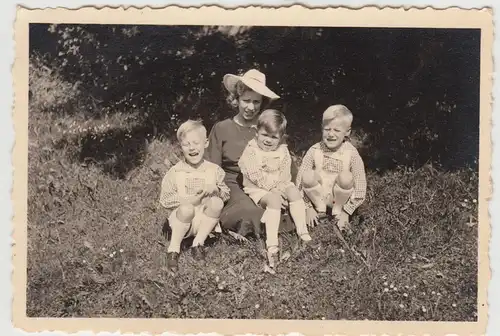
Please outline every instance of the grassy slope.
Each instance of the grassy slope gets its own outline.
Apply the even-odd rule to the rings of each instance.
[[[265,260],[256,242],[241,245],[223,238],[212,241],[208,265],[204,270],[185,252],[180,261],[181,270],[178,279],[169,278],[164,270],[167,241],[160,234],[166,213],[157,205],[160,182],[167,167],[162,161],[167,157],[175,161],[175,148],[167,141],[155,140],[146,144],[141,140],[128,139],[124,146],[146,146],[144,157],[136,158],[143,163],[124,179],[114,179],[102,170],[121,158],[110,157],[105,165],[86,164],[76,159],[82,150],[82,140],[88,135],[129,127],[131,121],[119,115],[112,120],[94,121],[95,125],[80,127],[84,116],[67,117],[39,113],[33,105],[30,114],[28,229],[28,316],[192,317],[235,318],[426,320],[476,320],[477,225],[468,225],[469,215],[477,213],[477,174],[471,171],[441,172],[428,165],[415,172],[404,168],[381,175],[369,174],[368,198],[355,218],[354,234],[348,240],[368,258],[371,270],[360,265],[343,249],[328,226],[316,228],[311,235],[325,243],[318,260],[306,254],[293,255],[274,276],[262,272]],[[293,250],[297,239],[293,236],[282,236],[283,249]]]

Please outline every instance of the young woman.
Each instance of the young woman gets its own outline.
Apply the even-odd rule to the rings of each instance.
[[[222,211],[220,218],[222,227],[245,236],[253,231],[256,235],[260,235],[261,229],[261,218],[265,210],[256,205],[243,191],[241,170],[238,166],[238,161],[248,142],[255,137],[257,120],[263,106],[272,100],[278,99],[280,97],[266,86],[266,78],[263,73],[255,69],[251,69],[241,76],[226,74],[223,79],[223,83],[228,92],[227,101],[234,110],[236,114],[232,117],[217,123],[213,126],[209,136],[209,145],[205,153],[206,159],[220,166],[225,172],[225,182],[230,189],[230,197]],[[281,215],[280,231],[293,231],[295,226],[288,215]]]

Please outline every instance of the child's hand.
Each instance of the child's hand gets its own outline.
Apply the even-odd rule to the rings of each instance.
[[[214,196],[218,194],[219,190],[219,189],[216,185],[212,184],[208,184],[205,188],[204,192],[205,194],[205,196]]]
[[[318,214],[316,210],[312,207],[306,209],[306,222],[308,226],[313,227],[318,225]]]
[[[205,191],[201,189],[200,189],[195,195],[191,196],[190,201],[191,204],[195,206],[197,206],[201,204],[202,200],[205,196]]]
[[[201,189],[199,189],[195,195],[193,197],[200,200],[200,201],[207,197],[216,195],[217,191],[218,193],[218,189],[216,186],[215,188],[212,186],[205,186],[205,188]]]

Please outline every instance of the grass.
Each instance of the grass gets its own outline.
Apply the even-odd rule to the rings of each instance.
[[[368,198],[353,219],[353,234],[346,239],[368,260],[369,268],[357,262],[341,245],[328,225],[315,228],[311,235],[324,243],[317,258],[308,254],[295,253],[296,236],[284,233],[281,238],[283,252],[291,251],[292,256],[282,264],[277,275],[264,274],[265,258],[257,242],[237,243],[223,235],[210,240],[207,268],[203,268],[192,259],[188,251],[181,254],[179,276],[173,279],[165,270],[167,242],[161,232],[167,214],[158,204],[160,180],[169,167],[164,161],[175,163],[177,148],[167,139],[158,136],[140,137],[140,113],[123,113],[91,120],[83,112],[68,114],[42,104],[38,96],[31,100],[29,120],[28,263],[27,314],[33,317],[147,317],[316,319],[476,321],[477,287],[477,207],[478,173],[468,169],[448,173],[428,164],[415,171],[405,167],[381,173],[368,172]],[[44,77],[48,82],[54,77]]]

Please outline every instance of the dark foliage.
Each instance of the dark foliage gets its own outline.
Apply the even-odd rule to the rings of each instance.
[[[317,133],[321,114],[329,104],[344,103],[355,113],[354,130],[366,136],[361,147],[368,168],[383,170],[400,165],[417,167],[426,162],[438,163],[449,169],[471,165],[476,166],[479,144],[479,59],[480,31],[451,29],[410,29],[245,27],[66,25],[31,25],[31,52],[45,55],[63,70],[68,81],[78,83],[96,106],[88,116],[95,118],[124,110],[141,111],[143,132],[134,132],[139,136],[161,133],[170,135],[178,122],[190,117],[202,117],[208,127],[233,113],[227,106],[221,81],[223,74],[241,72],[254,66],[266,73],[269,83],[283,98],[275,104],[286,112],[290,120],[289,134],[295,151],[300,153],[312,144],[301,141],[302,133]]]

